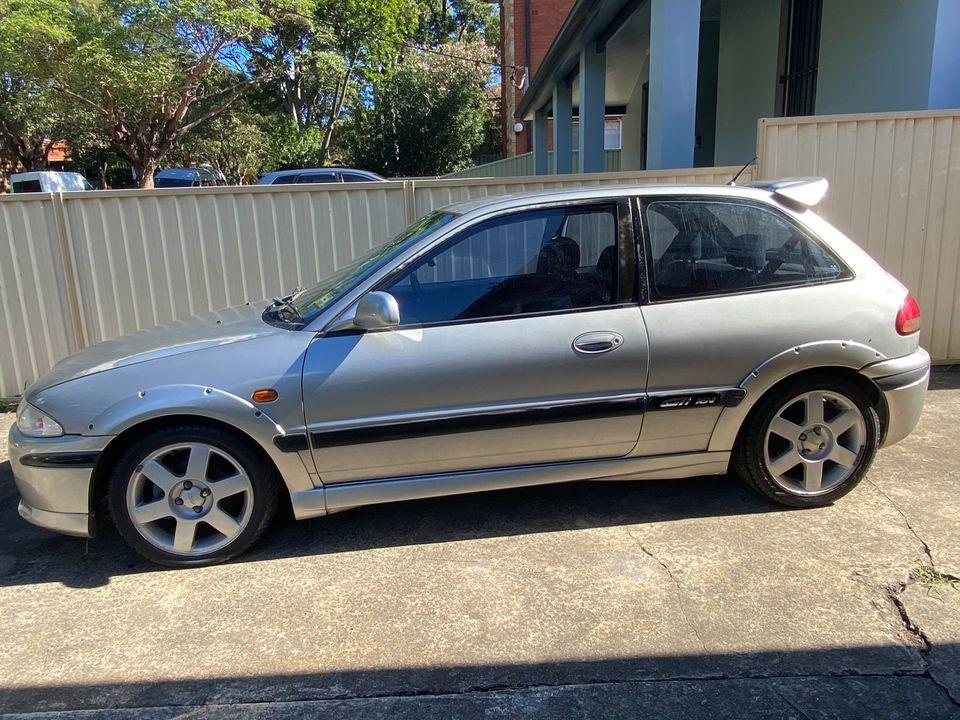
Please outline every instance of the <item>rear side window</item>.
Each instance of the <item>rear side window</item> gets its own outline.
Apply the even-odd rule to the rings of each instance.
[[[750,203],[713,200],[664,199],[645,203],[643,212],[649,245],[651,291],[655,298],[665,299],[822,282],[847,277],[848,273],[838,260],[806,234],[800,227],[773,209]]]
[[[574,310],[612,305],[618,301],[618,223],[617,206],[604,206],[560,208],[523,212],[483,222],[466,230],[419,260],[382,288],[397,298],[402,325],[442,323]]]
[[[373,179],[358,173],[348,172],[341,172],[341,177],[343,182],[369,182],[373,180]]]
[[[271,184],[292,184],[296,182],[298,177],[296,174],[280,175],[274,179]]]
[[[302,174],[297,178],[297,183],[330,183],[337,182],[336,174],[329,172],[327,173],[308,173]]]
[[[12,188],[12,193],[41,192],[42,190],[40,181],[37,178],[32,180],[13,181]]]

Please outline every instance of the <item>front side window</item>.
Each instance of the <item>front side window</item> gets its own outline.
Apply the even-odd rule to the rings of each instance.
[[[401,325],[441,323],[600,307],[618,302],[617,208],[614,204],[601,206],[556,208],[519,213],[479,223],[427,254],[381,288],[396,297],[400,310]]]
[[[643,213],[649,245],[651,289],[655,297],[663,299],[821,282],[844,277],[847,272],[838,261],[787,218],[773,209],[749,203],[715,200],[685,200],[666,199],[646,202]]]

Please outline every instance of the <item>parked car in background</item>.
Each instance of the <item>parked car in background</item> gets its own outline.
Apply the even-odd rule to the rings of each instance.
[[[59,192],[93,190],[93,186],[82,174],[74,172],[50,171],[36,171],[31,172],[12,174],[10,177],[12,193],[39,192]]]
[[[494,489],[592,479],[625,480],[717,475],[732,471],[773,502],[802,507],[826,505],[848,493],[866,473],[878,448],[898,442],[913,430],[923,406],[931,359],[919,345],[920,309],[905,287],[813,209],[827,189],[823,179],[798,179],[749,187],[679,186],[596,187],[477,199],[439,209],[306,290],[110,340],[68,357],[26,391],[9,436],[10,463],[21,495],[20,515],[39,525],[80,537],[94,534],[102,498],[122,536],[141,554],[158,563],[183,566],[223,561],[247,549],[267,526],[283,494],[299,520],[370,504]]]
[[[166,168],[156,173],[154,177],[154,188],[161,188],[224,186],[228,184],[223,173],[212,168],[198,167],[194,168]]]
[[[384,178],[372,172],[348,168],[319,168],[286,170],[267,173],[260,177],[257,184],[263,185],[318,183],[361,182],[384,182]]]

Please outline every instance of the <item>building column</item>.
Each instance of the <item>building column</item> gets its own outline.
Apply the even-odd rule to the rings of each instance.
[[[960,43],[956,42],[957,29],[960,25],[960,3],[940,0],[936,20],[932,58],[930,83],[927,108],[932,109],[954,108],[960,106]]]
[[[532,125],[533,165],[533,172],[537,175],[543,175],[549,172],[548,164],[547,119],[547,108],[543,107],[535,111]]]
[[[693,168],[696,125],[696,107],[701,0],[651,0],[649,94],[647,157],[646,169]]]
[[[579,149],[580,173],[601,172],[605,170],[604,153],[605,80],[606,69],[605,50],[597,48],[596,43],[589,41],[581,51],[579,66]]]
[[[573,133],[572,116],[572,84],[566,80],[561,79],[554,85],[553,94],[553,145],[554,171],[558,174],[573,173],[572,154],[572,137]]]

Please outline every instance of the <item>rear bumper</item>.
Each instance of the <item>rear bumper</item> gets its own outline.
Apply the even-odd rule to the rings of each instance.
[[[109,441],[110,437],[66,436],[55,438],[31,438],[24,435],[14,426],[10,429],[8,447],[14,479],[21,497],[19,513],[24,519],[36,525],[62,533],[91,538],[95,531],[94,514],[91,505],[91,485],[94,468],[100,452]]]
[[[901,440],[911,433],[916,426],[922,412],[930,373],[930,358],[926,350],[920,349],[910,355],[874,364],[865,368],[861,371],[873,380],[880,389],[884,397],[887,411],[887,421],[880,447],[889,446]]]

